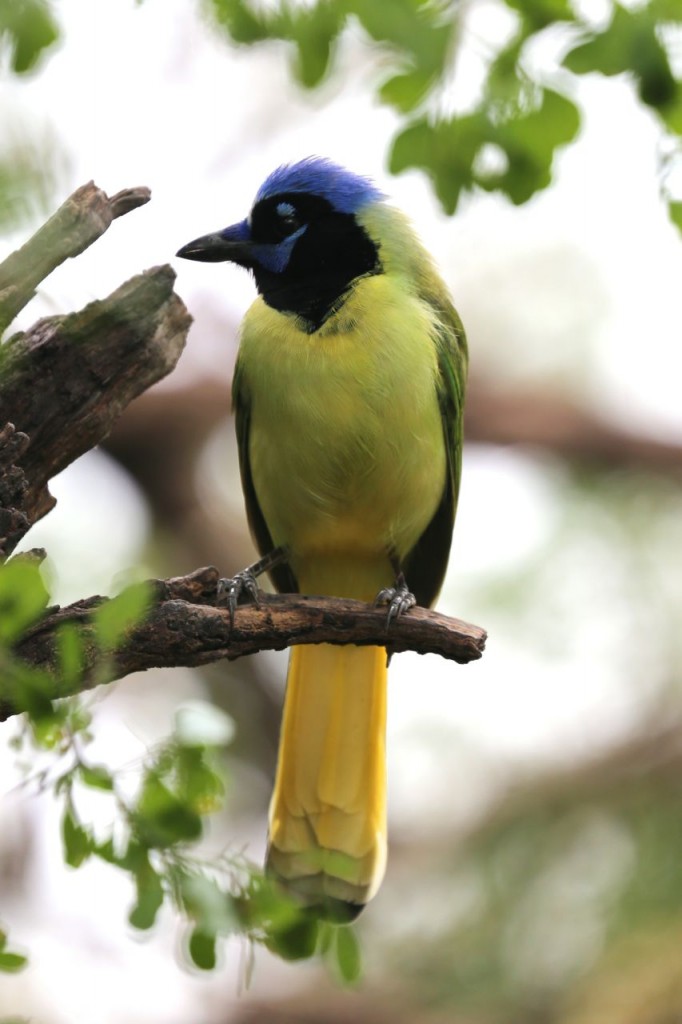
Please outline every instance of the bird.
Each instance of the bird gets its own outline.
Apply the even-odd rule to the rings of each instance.
[[[317,155],[278,167],[262,182],[247,218],[184,245],[176,255],[190,260],[234,263],[252,273],[258,295],[242,321],[232,390],[241,477],[249,526],[262,560],[229,582],[232,601],[245,590],[257,595],[255,576],[267,569],[276,590],[389,603],[389,619],[417,604],[430,608],[441,589],[449,557],[461,474],[463,411],[468,355],[464,329],[446,286],[409,220],[371,179]],[[383,879],[387,859],[386,766],[387,648],[318,644],[291,647],[273,792],[269,812],[266,872],[318,920],[351,922],[376,893]]]

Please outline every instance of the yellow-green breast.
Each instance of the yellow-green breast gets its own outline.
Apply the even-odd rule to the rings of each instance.
[[[249,459],[256,495],[274,543],[290,545],[292,566],[303,591],[369,598],[377,587],[393,582],[388,551],[404,556],[414,545],[432,517],[445,487],[446,459],[437,390],[438,371],[433,308],[404,287],[403,280],[383,274],[358,280],[340,310],[312,335],[297,328],[296,319],[273,311],[259,298],[249,310],[243,324],[239,360],[240,373],[250,401]]]

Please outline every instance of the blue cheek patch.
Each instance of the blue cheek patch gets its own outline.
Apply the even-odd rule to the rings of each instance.
[[[306,229],[306,225],[304,225],[279,243],[252,243],[252,250],[255,260],[265,269],[273,273],[283,273],[287,268],[292,252],[297,240],[302,236]]]

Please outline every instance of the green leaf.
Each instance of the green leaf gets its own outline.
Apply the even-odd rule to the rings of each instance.
[[[104,601],[93,615],[93,621],[100,645],[105,650],[113,650],[125,637],[126,633],[142,622],[152,603],[153,591],[148,583],[138,583],[132,585],[115,597]]]
[[[424,118],[414,121],[395,137],[389,157],[389,169],[396,174],[411,167],[422,167],[431,178],[438,197],[447,213],[453,213],[456,209],[463,191],[470,189],[473,183],[472,167],[479,148],[485,140],[484,125],[480,113],[433,124]]]
[[[504,0],[507,6],[518,13],[529,27],[533,33],[557,22],[575,20],[575,15],[569,0]]]
[[[285,960],[291,961],[311,958],[316,951],[319,922],[311,915],[307,914],[303,911],[299,913],[292,924],[271,931],[266,937],[265,944],[268,949]]]
[[[0,643],[0,696],[7,700],[19,710],[27,712],[34,742],[39,746],[50,749],[63,739],[64,710],[58,706],[54,706],[48,694],[54,690],[54,681],[49,674],[24,665],[9,656]]]
[[[134,824],[141,841],[148,846],[161,848],[180,842],[197,840],[202,835],[202,824],[200,816],[179,799],[152,771],[146,776],[137,806],[133,814]]]
[[[83,667],[83,645],[79,628],[72,623],[64,623],[59,629],[56,636],[56,651],[60,676],[66,690],[73,690],[81,680]]]
[[[675,95],[671,101],[657,111],[662,120],[667,128],[676,135],[682,136],[682,83],[677,83]]]
[[[91,737],[88,731],[92,723],[92,713],[76,698],[72,698],[65,701],[59,706],[65,709],[65,722],[71,734],[79,734],[83,740],[88,741]]]
[[[266,18],[254,12],[249,5],[241,0],[210,0],[210,9],[218,24],[224,27],[236,43],[251,44],[270,38],[270,31]]]
[[[615,2],[612,21],[603,32],[594,34],[585,42],[569,51],[562,61],[567,68],[577,74],[600,72],[607,76],[630,72],[635,76],[640,97],[644,103],[660,110],[675,100],[677,85],[671,71],[667,55],[658,38],[656,21],[649,7],[628,9]]]
[[[11,67],[14,72],[21,74],[33,69],[44,53],[59,37],[58,27],[45,0],[0,0],[0,41],[8,45],[11,51]]]
[[[199,748],[179,748],[176,764],[176,792],[179,799],[188,807],[200,814],[215,813],[222,805],[224,794],[224,787],[222,779],[205,761],[203,751]]]
[[[217,960],[216,953],[216,936],[201,930],[198,926],[191,931],[188,943],[188,949],[191,960],[198,967],[203,970],[211,970],[215,968]]]
[[[237,930],[237,919],[231,894],[224,892],[214,879],[204,874],[194,873],[184,873],[179,880],[179,898],[187,916],[193,919],[200,931],[214,936],[218,934],[225,935]]]
[[[49,600],[49,596],[41,575],[39,566],[33,561],[17,557],[0,567],[0,641],[8,645],[17,640],[26,629],[40,618]]]
[[[129,921],[132,926],[140,930],[148,930],[153,926],[164,899],[164,891],[161,878],[151,865],[148,856],[139,859],[135,872],[135,877],[137,896],[136,903],[129,914]]]
[[[106,862],[121,867],[123,858],[116,853],[113,838],[110,836],[107,840],[93,845],[93,854]]]
[[[80,779],[84,784],[92,788],[107,791],[112,791],[114,787],[113,777],[108,769],[102,765],[94,765],[80,764],[78,771]]]
[[[453,214],[463,193],[477,185],[488,191],[503,191],[514,203],[522,203],[551,182],[553,159],[556,148],[574,138],[580,126],[578,110],[570,100],[552,90],[542,89],[529,110],[529,97],[523,97],[523,103],[503,103],[487,98],[479,109],[470,114],[433,123],[424,118],[413,122],[395,138],[389,161],[390,170],[395,174],[409,167],[422,167],[433,180],[436,192],[446,212]],[[480,169],[476,159],[487,145],[499,147],[506,158],[503,169],[491,173]]]
[[[335,945],[337,926],[325,921],[321,921],[318,928],[317,943],[316,951],[319,955],[324,957],[330,953]]]
[[[297,49],[296,76],[305,88],[312,88],[319,84],[328,70],[332,52],[332,46],[340,31],[343,24],[344,17],[339,4],[323,0],[314,6],[300,9],[291,23],[290,38],[296,43]]]
[[[668,204],[668,210],[670,218],[674,225],[682,232],[682,201],[671,200]]]
[[[2,951],[0,954],[0,972],[12,973],[16,973],[23,969],[28,963],[27,957],[20,954]]]
[[[548,186],[551,182],[553,159],[556,148],[572,140],[579,130],[580,122],[578,110],[570,100],[552,90],[543,89],[540,107],[519,117],[510,118],[501,124],[493,126],[490,139],[503,149],[508,159],[508,166],[504,171],[490,177],[477,177],[477,183],[487,190],[499,190],[505,192],[515,204],[525,203],[534,193]]]
[[[366,32],[378,43],[390,47],[397,57],[407,68],[418,69],[437,77],[444,69],[451,48],[453,35],[458,22],[448,9],[448,5],[440,2],[424,2],[420,0],[391,0],[391,4],[372,2],[368,0],[346,0],[347,9],[356,15]]]
[[[77,820],[71,806],[67,804],[62,820],[62,835],[65,863],[74,868],[78,868],[93,852],[93,839],[86,830]]]
[[[102,859],[136,875],[145,869],[149,863],[149,849],[133,837],[129,838],[125,853],[119,854],[116,849],[112,836],[106,841],[95,846],[93,852]]]
[[[380,99],[385,103],[393,106],[404,113],[408,112],[413,109],[425,98],[434,82],[434,75],[419,69],[403,74],[395,75],[384,82],[380,88],[379,93]]]
[[[653,17],[659,22],[682,23],[682,6],[678,0],[650,0],[650,10]]]
[[[341,980],[348,985],[356,984],[362,975],[362,961],[360,947],[354,930],[350,927],[340,927],[337,931],[335,947],[336,958],[335,963]]]
[[[54,692],[54,679],[47,675],[31,672],[20,678],[17,686],[20,696],[18,703],[28,712],[34,743],[48,751],[60,746],[69,746],[72,742],[74,735],[78,734],[83,741],[90,739],[87,730],[91,720],[91,715],[77,699],[64,699],[54,704],[46,694]]]
[[[262,873],[252,870],[248,879],[248,883],[242,893],[233,900],[234,911],[244,931],[265,931],[269,934],[289,928],[300,920],[301,914],[300,904],[296,903]]]
[[[368,3],[363,0],[348,0],[348,7],[357,17],[370,36],[393,55],[396,72],[384,81],[379,91],[380,99],[404,113],[414,109],[426,98],[435,84],[442,79],[449,61],[453,37],[458,20],[444,3],[425,3],[418,0],[395,0],[390,4]]]

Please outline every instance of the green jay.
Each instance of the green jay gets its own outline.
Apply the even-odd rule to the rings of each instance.
[[[431,607],[440,590],[448,561],[460,479],[463,407],[467,362],[465,334],[446,287],[406,218],[370,180],[319,157],[275,169],[261,186],[246,220],[186,244],[177,255],[193,260],[234,262],[252,272],[258,295],[243,319],[232,390],[242,481],[250,530],[277,591],[374,600],[378,594],[389,603],[389,617],[415,603]],[[386,790],[385,741],[387,662],[385,647],[306,645],[291,649],[277,767],[269,818],[267,870],[303,903],[331,920],[351,920],[378,890],[386,865]],[[230,591],[255,590],[254,576],[239,574]]]

